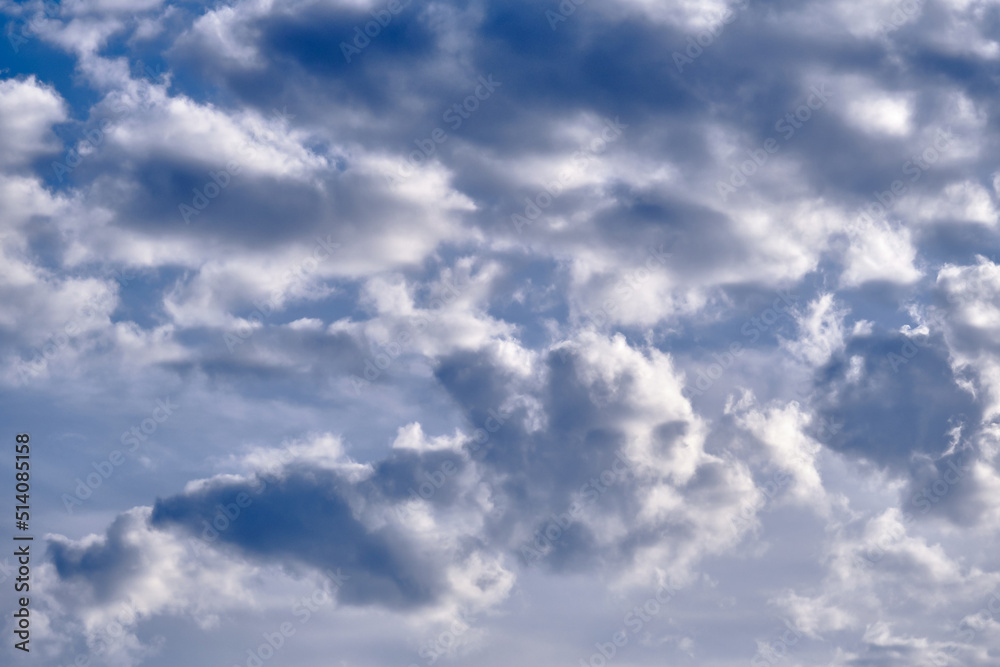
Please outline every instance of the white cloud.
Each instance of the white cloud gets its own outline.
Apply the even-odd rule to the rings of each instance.
[[[64,101],[55,89],[40,82],[33,76],[21,79],[10,78],[0,81],[0,130],[5,138],[3,155],[0,159],[0,167],[8,168],[24,166],[31,160],[42,155],[54,153],[60,146],[52,130],[52,125],[67,120],[67,109]]]

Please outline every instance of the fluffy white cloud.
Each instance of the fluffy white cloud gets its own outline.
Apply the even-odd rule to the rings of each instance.
[[[65,665],[106,641],[111,665],[246,664],[262,640],[316,590],[333,593],[275,659],[305,665],[330,660],[330,641],[345,664],[426,664],[460,658],[486,665],[609,661],[608,637],[621,663],[771,664],[783,641],[787,665],[992,665],[1000,640],[988,597],[1000,582],[993,545],[1000,511],[1000,391],[995,98],[995,2],[672,3],[418,3],[243,0],[206,8],[139,0],[52,4],[0,2],[16,52],[0,85],[0,379],[3,419],[40,442],[38,483],[65,490],[39,496],[33,519],[51,531],[37,573],[43,590],[34,626],[44,664]],[[251,503],[220,520],[242,492]],[[349,577],[335,586],[324,573],[340,569]],[[161,421],[159,401],[181,406]]]

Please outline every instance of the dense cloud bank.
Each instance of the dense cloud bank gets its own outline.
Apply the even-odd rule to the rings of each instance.
[[[4,421],[48,444],[40,451],[35,522],[48,533],[33,606],[38,665],[265,664],[592,664],[908,666],[995,665],[1000,654],[1000,565],[994,548],[1000,519],[1000,271],[997,60],[1000,5],[993,0],[592,2],[239,1],[202,6],[151,0],[43,3],[0,2],[7,23],[0,86],[0,393]]]

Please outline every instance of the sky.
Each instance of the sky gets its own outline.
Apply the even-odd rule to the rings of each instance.
[[[1000,262],[1000,2],[996,0],[241,0],[206,4],[166,0],[0,1],[0,418],[3,538],[15,537],[15,434],[30,434],[30,653],[18,649],[15,541],[0,551],[2,664],[76,667],[446,667],[453,665],[551,667],[980,667],[1000,663]]]

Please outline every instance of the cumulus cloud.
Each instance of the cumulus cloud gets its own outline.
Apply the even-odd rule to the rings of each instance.
[[[1000,647],[989,596],[1000,582],[995,551],[1000,465],[996,134],[997,4],[986,0],[768,3],[721,1],[585,3],[244,0],[202,8],[155,0],[46,3],[1,3],[9,52],[0,76],[0,390],[3,419],[39,442],[35,521],[50,531],[38,559],[37,637],[42,664],[62,665],[99,651],[113,665],[244,664],[286,619],[296,625],[279,658],[299,665],[337,658],[347,664],[428,664],[458,657],[490,665],[612,661],[641,665],[684,660],[707,664],[990,665]],[[182,407],[148,432],[153,406],[167,397]],[[296,603],[322,598],[300,626]]]

